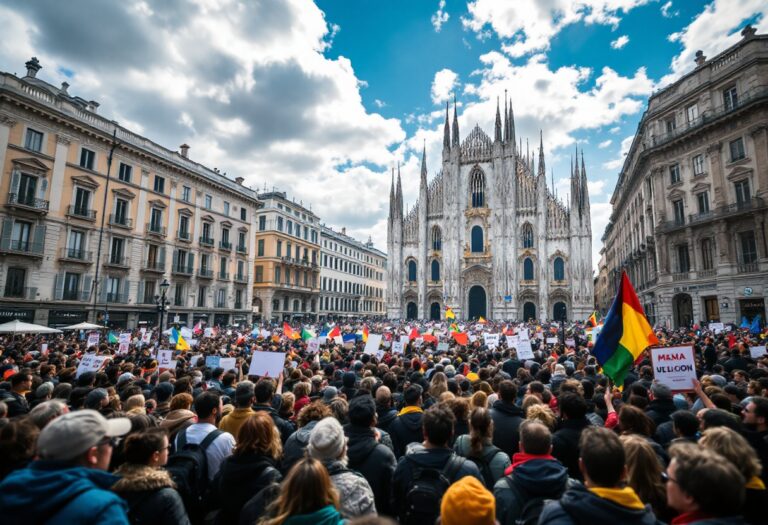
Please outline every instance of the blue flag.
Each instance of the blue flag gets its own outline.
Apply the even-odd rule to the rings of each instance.
[[[752,324],[750,328],[750,333],[755,334],[759,334],[761,331],[760,323],[761,317],[758,313],[758,315],[756,315],[752,322]]]
[[[743,315],[742,320],[740,327],[741,328],[745,329],[750,328],[750,324],[746,316],[744,316]]]
[[[343,334],[342,338],[344,343],[350,342],[354,342],[358,339],[357,338],[356,334]]]

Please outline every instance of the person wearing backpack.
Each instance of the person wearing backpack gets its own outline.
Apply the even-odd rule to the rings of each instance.
[[[469,422],[470,433],[458,437],[454,445],[454,449],[457,454],[474,462],[480,469],[486,488],[492,490],[496,481],[502,477],[505,471],[511,464],[509,456],[500,449],[492,444],[493,424],[489,409],[479,407],[472,410]]]
[[[525,420],[520,427],[520,452],[513,456],[513,464],[505,471],[506,476],[497,481],[493,490],[496,501],[496,515],[501,525],[533,525],[537,523],[545,501],[551,499],[559,499],[566,489],[569,481],[567,468],[552,456],[552,436],[548,427],[537,420]]]
[[[399,460],[393,476],[391,500],[391,509],[402,525],[432,525],[440,514],[440,506],[443,495],[452,483],[466,476],[474,476],[482,484],[483,479],[478,467],[473,463],[455,454],[449,445],[454,429],[455,417],[452,411],[446,407],[438,404],[424,412],[422,428],[425,440],[421,445],[409,447],[409,452]]]

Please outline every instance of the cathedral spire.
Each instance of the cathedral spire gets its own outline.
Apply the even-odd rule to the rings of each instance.
[[[510,124],[508,114],[507,101],[508,99],[507,94],[507,90],[505,89],[505,94],[504,117],[504,141],[507,142],[510,140]],[[497,105],[498,107],[498,102]]]
[[[394,172],[394,165],[391,171],[391,177],[390,200],[390,221],[392,219],[395,203],[395,195]]]
[[[427,184],[427,171],[426,158],[426,154],[425,139],[424,141],[423,150],[421,164],[421,179],[420,183],[423,188],[426,188]]]
[[[454,110],[452,130],[452,146],[456,147],[460,146],[459,127],[457,113],[457,106],[456,97],[454,93]]]
[[[589,202],[588,185],[585,167],[584,162],[583,149],[581,155],[581,170],[580,193],[580,200],[579,204],[581,210],[587,210],[587,215],[589,208]]]
[[[543,178],[545,181],[545,165],[543,145],[543,133],[540,129],[540,146],[539,157],[538,176]]]
[[[450,151],[450,135],[449,112],[449,102],[450,101],[446,100],[446,110],[444,128],[443,151]]]
[[[515,130],[514,115],[513,111],[511,98],[510,97],[509,110],[509,115],[508,119],[510,131],[509,132],[509,139],[514,147],[515,141]]]
[[[497,96],[497,106],[495,118],[495,142],[502,142],[502,130],[501,117],[500,115],[499,100]],[[506,99],[505,101],[505,113],[506,111]]]
[[[403,214],[403,204],[402,187],[399,161],[398,160],[397,171],[397,175],[396,198],[396,212],[402,220]]]

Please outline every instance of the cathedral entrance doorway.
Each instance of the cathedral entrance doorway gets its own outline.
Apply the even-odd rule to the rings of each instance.
[[[475,319],[481,317],[487,317],[486,293],[483,287],[477,285],[470,288],[468,300],[468,319]]]
[[[407,320],[413,320],[417,318],[417,308],[416,303],[412,302],[408,302],[407,305],[406,312],[406,316]]]
[[[432,302],[430,308],[430,320],[440,320],[440,304],[436,302]]]
[[[563,321],[567,319],[567,308],[565,302],[558,302],[554,304],[553,311],[553,320],[558,321]]]
[[[692,326],[691,325],[693,321],[692,300],[690,295],[686,294],[678,294],[673,297],[672,302],[675,328]]]
[[[525,302],[523,309],[523,320],[527,322],[531,319],[536,319],[536,307],[534,303],[530,302]]]

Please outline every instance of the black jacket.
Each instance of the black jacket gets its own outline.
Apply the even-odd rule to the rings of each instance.
[[[582,430],[590,425],[590,422],[585,418],[578,420],[564,420],[557,431],[553,435],[552,441],[553,447],[552,455],[558,459],[568,469],[568,473],[571,478],[582,480],[582,476],[578,466],[579,452],[579,441]]]
[[[29,413],[30,407],[28,400],[24,395],[11,391],[6,391],[0,396],[0,400],[6,403],[7,407],[7,417],[11,418]]]
[[[519,439],[519,426],[526,417],[522,409],[516,405],[497,400],[493,405],[491,411],[491,415],[494,425],[493,444],[501,449],[511,458],[518,451]]]
[[[617,504],[609,500],[600,497],[579,484],[573,488],[566,491],[559,501],[553,501],[546,504],[539,518],[539,525],[561,525],[580,524],[603,525],[655,525],[659,522],[648,504],[642,509],[632,509]]]
[[[255,411],[266,411],[272,418],[280,433],[282,444],[285,444],[290,435],[296,430],[292,422],[286,420],[279,416],[277,411],[270,406],[260,405],[253,405],[252,408]]]
[[[391,490],[391,480],[397,464],[395,456],[391,449],[375,439],[375,431],[371,428],[348,424],[344,428],[348,441],[348,468],[359,472],[368,482],[373,492],[377,513],[381,515],[391,515],[389,498]]]
[[[377,406],[377,417],[378,415],[377,427],[388,432],[389,432],[389,427],[393,421],[397,418],[397,410],[393,408],[385,408]]]
[[[241,455],[228,457],[222,464],[214,484],[211,502],[216,504],[220,510],[217,516],[216,523],[221,524],[237,523],[243,506],[262,489],[273,482],[281,482],[282,476],[276,467],[275,462],[269,457],[255,453],[246,453]]]
[[[283,448],[283,455],[281,463],[282,472],[286,474],[294,464],[304,457],[306,449],[308,445],[311,431],[316,425],[318,421],[310,421],[308,424],[292,433],[286,441]]]
[[[189,525],[190,522],[181,497],[175,489],[169,474],[163,470],[141,465],[129,464],[125,463],[115,472],[122,477],[111,489],[125,500],[129,508],[128,517],[132,525],[148,524],[157,525]]]
[[[530,500],[536,498],[559,499],[565,491],[568,483],[568,475],[567,468],[558,461],[549,459],[532,459],[515,467],[511,475],[503,477],[496,482],[493,491],[496,501],[496,519],[502,524],[515,522],[520,517],[526,503]]]
[[[675,412],[677,409],[672,399],[655,399],[651,401],[646,409],[646,415],[652,419],[657,429],[661,424],[671,420],[671,414]]]
[[[405,453],[406,446],[410,443],[423,441],[422,420],[423,412],[413,412],[397,416],[397,418],[393,420],[389,427],[389,432],[393,443],[395,455],[398,458],[402,457]]]

